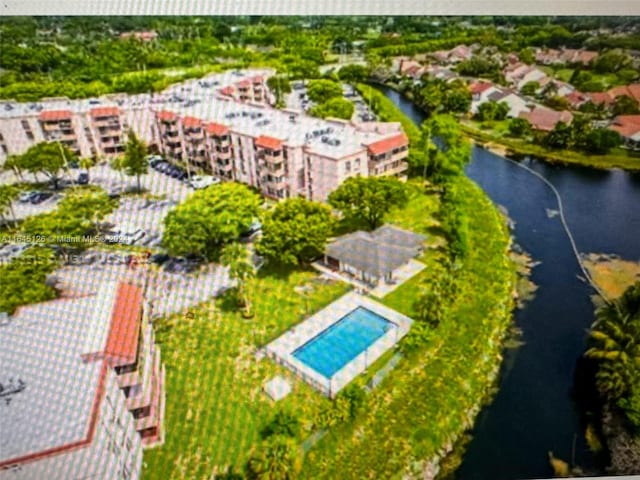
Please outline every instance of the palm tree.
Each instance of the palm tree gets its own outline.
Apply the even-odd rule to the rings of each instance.
[[[299,445],[295,440],[284,436],[277,435],[271,437],[265,442],[261,446],[251,457],[248,464],[248,468],[249,478],[256,480],[291,480],[297,478],[302,466],[302,457]]]
[[[255,276],[255,268],[249,256],[249,253],[246,247],[238,243],[231,243],[224,248],[222,252],[221,259],[222,264],[229,268],[229,277],[236,282],[236,286],[238,295],[239,305],[244,311],[244,316],[251,317],[251,302],[247,295],[246,284],[247,280]]]
[[[592,345],[585,354],[589,358],[597,360],[600,364],[596,377],[597,386],[601,394],[610,401],[615,401],[628,393],[633,381],[640,371],[640,281],[627,289],[623,295],[614,301],[596,310],[596,319],[590,331],[590,340]]]

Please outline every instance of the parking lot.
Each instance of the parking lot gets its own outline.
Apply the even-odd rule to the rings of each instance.
[[[59,281],[58,285],[64,296],[75,296],[92,294],[96,292],[102,282],[119,279],[129,279],[140,280],[147,276],[149,284],[148,295],[153,307],[153,317],[158,317],[182,311],[219,295],[234,285],[228,278],[227,267],[211,264],[203,266],[200,270],[189,275],[169,273],[152,265],[146,266],[140,266],[135,269],[130,268],[123,262],[116,262],[117,255],[112,255],[90,265],[67,265],[55,271],[54,275]]]

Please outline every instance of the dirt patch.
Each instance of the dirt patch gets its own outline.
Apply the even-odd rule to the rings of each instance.
[[[619,297],[626,289],[637,281],[640,281],[640,261],[636,262],[623,259],[615,255],[591,253],[583,256],[583,263],[592,278],[606,296],[613,299]]]

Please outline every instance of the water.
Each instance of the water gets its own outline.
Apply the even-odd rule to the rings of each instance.
[[[584,351],[586,332],[593,320],[592,289],[578,278],[581,272],[558,216],[549,219],[546,209],[558,209],[554,195],[544,183],[522,168],[484,149],[475,148],[466,174],[479,184],[495,203],[505,206],[515,223],[514,234],[517,242],[541,264],[533,270],[532,279],[539,287],[535,299],[522,310],[515,312],[515,322],[523,332],[524,347],[505,352],[497,397],[479,415],[462,463],[455,475],[460,480],[508,480],[522,478],[551,477],[553,473],[548,462],[548,451],[566,460],[596,472],[603,466],[589,451],[584,440],[585,420],[571,396],[576,361]],[[526,160],[526,165],[545,176],[558,190],[563,200],[566,219],[580,252],[614,253],[631,260],[640,261],[640,177],[616,170],[604,172],[574,167],[558,167]],[[386,90],[387,96],[418,124],[423,120],[423,113],[394,91]]]
[[[296,350],[292,355],[325,377],[330,378],[387,332],[392,326],[391,322],[363,307],[358,307],[330,327]]]

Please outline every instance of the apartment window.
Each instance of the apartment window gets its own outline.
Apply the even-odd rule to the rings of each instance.
[[[21,120],[21,122],[22,128],[26,131],[30,130],[30,126],[27,120]]]
[[[4,154],[8,154],[8,152],[7,148],[5,144],[1,144],[0,147],[0,148]]]
[[[356,158],[354,162],[354,168],[355,170],[359,170],[360,168],[360,158]]]
[[[345,164],[345,170],[347,173],[351,172],[351,161],[346,161]]]
[[[126,466],[124,466],[122,472],[122,476],[123,480],[127,480],[129,479],[131,474],[129,470]]]

